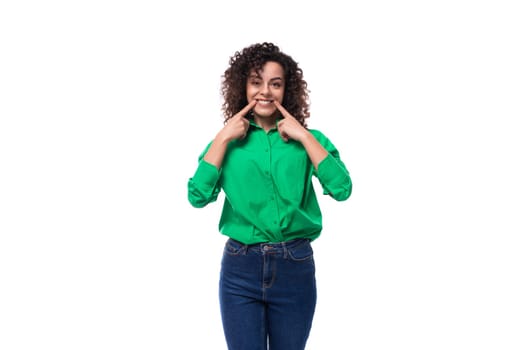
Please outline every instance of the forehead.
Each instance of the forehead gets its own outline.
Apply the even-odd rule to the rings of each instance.
[[[259,71],[256,72],[255,69],[251,69],[250,74],[251,76],[255,75],[256,76],[271,78],[277,78],[275,77],[284,78],[284,70],[282,66],[278,63],[273,61],[269,61],[265,63],[264,63]]]

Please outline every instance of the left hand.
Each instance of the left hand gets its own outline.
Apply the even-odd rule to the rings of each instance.
[[[301,141],[309,133],[306,129],[276,100],[274,100],[274,104],[281,113],[284,118],[278,122],[277,127],[279,133],[282,139],[286,142],[290,139]]]

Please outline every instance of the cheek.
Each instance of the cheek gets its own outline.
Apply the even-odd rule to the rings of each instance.
[[[252,98],[257,92],[253,87],[249,87],[249,85],[246,89],[246,95],[248,99]]]

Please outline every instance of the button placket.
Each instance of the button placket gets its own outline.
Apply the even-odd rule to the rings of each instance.
[[[270,185],[268,193],[268,203],[273,209],[273,219],[271,223],[276,233],[280,232],[279,223],[280,217],[278,205],[276,198],[276,190],[275,186],[271,172],[272,168],[272,140],[275,136],[275,129],[266,134],[266,142],[267,142],[265,150],[266,155],[266,168],[264,172],[268,178]],[[272,248],[268,247],[270,249]]]

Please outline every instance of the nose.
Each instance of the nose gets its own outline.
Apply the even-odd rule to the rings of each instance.
[[[268,95],[269,93],[269,86],[266,84],[262,84],[261,88],[260,93],[264,95]]]

